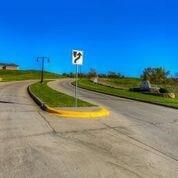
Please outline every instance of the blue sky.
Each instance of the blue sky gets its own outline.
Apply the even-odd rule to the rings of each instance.
[[[85,61],[82,70],[87,72],[90,68],[94,68],[99,72],[115,71],[130,76],[139,76],[145,67],[154,67],[161,66],[171,71],[172,74],[178,72],[178,1],[174,0],[112,0],[108,1],[104,0],[77,0],[73,1],[69,0],[35,0],[28,1],[16,0],[8,0],[1,2],[0,13],[0,62],[13,62],[19,64],[22,69],[38,69],[40,65],[34,60],[38,56],[50,56],[51,62],[45,66],[47,70],[57,72],[66,72],[75,71],[74,67],[71,63],[71,53],[72,49],[82,49],[85,53]]]

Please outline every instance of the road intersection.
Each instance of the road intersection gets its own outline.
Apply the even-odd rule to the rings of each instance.
[[[15,177],[34,177],[71,178],[75,177],[79,178],[118,177],[126,178],[131,177],[142,177],[146,178],[155,177],[170,177],[175,178],[178,174],[178,151],[177,147],[178,143],[178,110],[128,100],[87,91],[79,88],[79,94],[80,98],[106,107],[111,111],[111,115],[106,118],[96,120],[61,118],[55,115],[44,112],[37,106],[29,96],[26,89],[28,85],[33,81],[23,81],[19,82],[0,83],[0,146],[0,177],[4,177],[8,178]],[[59,80],[48,84],[53,88],[64,91],[69,94],[74,95],[73,87],[70,83],[70,80]]]

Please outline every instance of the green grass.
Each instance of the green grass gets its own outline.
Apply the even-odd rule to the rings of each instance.
[[[30,70],[11,70],[13,71],[9,70],[0,70],[0,78],[2,78],[2,81],[16,81],[27,80],[36,79],[40,79],[41,75],[41,72],[40,71]],[[44,72],[44,78],[47,79],[55,79],[61,77],[60,75],[48,72]]]
[[[48,87],[47,84],[50,81],[46,81],[42,84],[39,82],[31,85],[30,87],[32,92],[42,101],[46,104],[51,107],[74,107],[75,105],[75,98],[67,95],[65,94],[52,89],[53,88]],[[78,106],[81,107],[86,107],[93,106],[93,105],[87,102],[80,100],[78,100]]]
[[[81,88],[88,89],[94,91],[99,92],[116,96],[121,97],[137,100],[152,103],[159,104],[167,106],[174,107],[178,108],[178,98],[174,99],[166,98],[158,96],[148,95],[140,93],[134,92],[129,91],[129,89],[124,89],[114,88],[106,86],[101,85],[99,84],[95,84],[89,80],[87,79],[83,79],[79,80],[79,85]]]
[[[100,81],[103,85],[104,84],[118,88],[123,89],[121,88],[126,89],[127,89],[139,86],[141,84],[141,80],[138,78],[128,78],[116,79],[102,78],[104,79],[100,79]],[[177,95],[175,96],[178,97],[178,82],[172,81],[167,84],[152,84],[153,87],[157,86],[158,87],[162,88],[166,88]]]
[[[140,84],[140,79],[136,78],[126,78],[116,79],[104,78],[99,79],[101,80],[101,82],[106,84],[107,85],[119,88],[124,88],[122,89],[131,88],[137,86]]]

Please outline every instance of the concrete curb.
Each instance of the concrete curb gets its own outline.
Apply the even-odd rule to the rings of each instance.
[[[62,117],[75,118],[88,118],[92,119],[97,118],[104,117],[109,115],[109,111],[107,109],[103,108],[98,108],[97,110],[93,111],[80,111],[70,110],[58,109],[52,108],[48,106],[43,102],[31,91],[30,86],[28,86],[27,90],[29,94],[35,102],[39,105],[41,109],[50,113],[56,114]]]
[[[99,108],[95,111],[78,111],[70,110],[56,109],[48,107],[47,106],[46,110],[51,113],[53,113],[59,115],[63,117],[78,118],[98,118],[102,117],[107,116],[109,115],[109,111],[107,109],[103,108]]]
[[[30,85],[29,87],[28,85],[27,90],[29,94],[36,103],[36,104],[40,106],[41,109],[45,110],[46,107],[44,102],[42,102],[36,95],[35,96],[31,90]]]

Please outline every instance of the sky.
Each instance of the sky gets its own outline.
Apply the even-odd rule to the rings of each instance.
[[[73,49],[79,49],[84,51],[84,63],[81,70],[87,72],[92,68],[96,69],[99,73],[104,73],[110,71],[115,71],[127,76],[140,76],[144,68],[149,67],[163,67],[170,71],[173,76],[178,70],[178,0],[82,0],[32,0],[28,1],[20,0],[7,0],[1,2],[0,11],[0,62],[14,63],[19,64],[21,69],[40,69],[40,63],[36,61],[36,57],[41,56],[46,56],[50,57],[50,63],[45,63],[45,69],[49,71],[60,73],[67,72],[74,72],[76,67],[72,65],[71,53]]]

